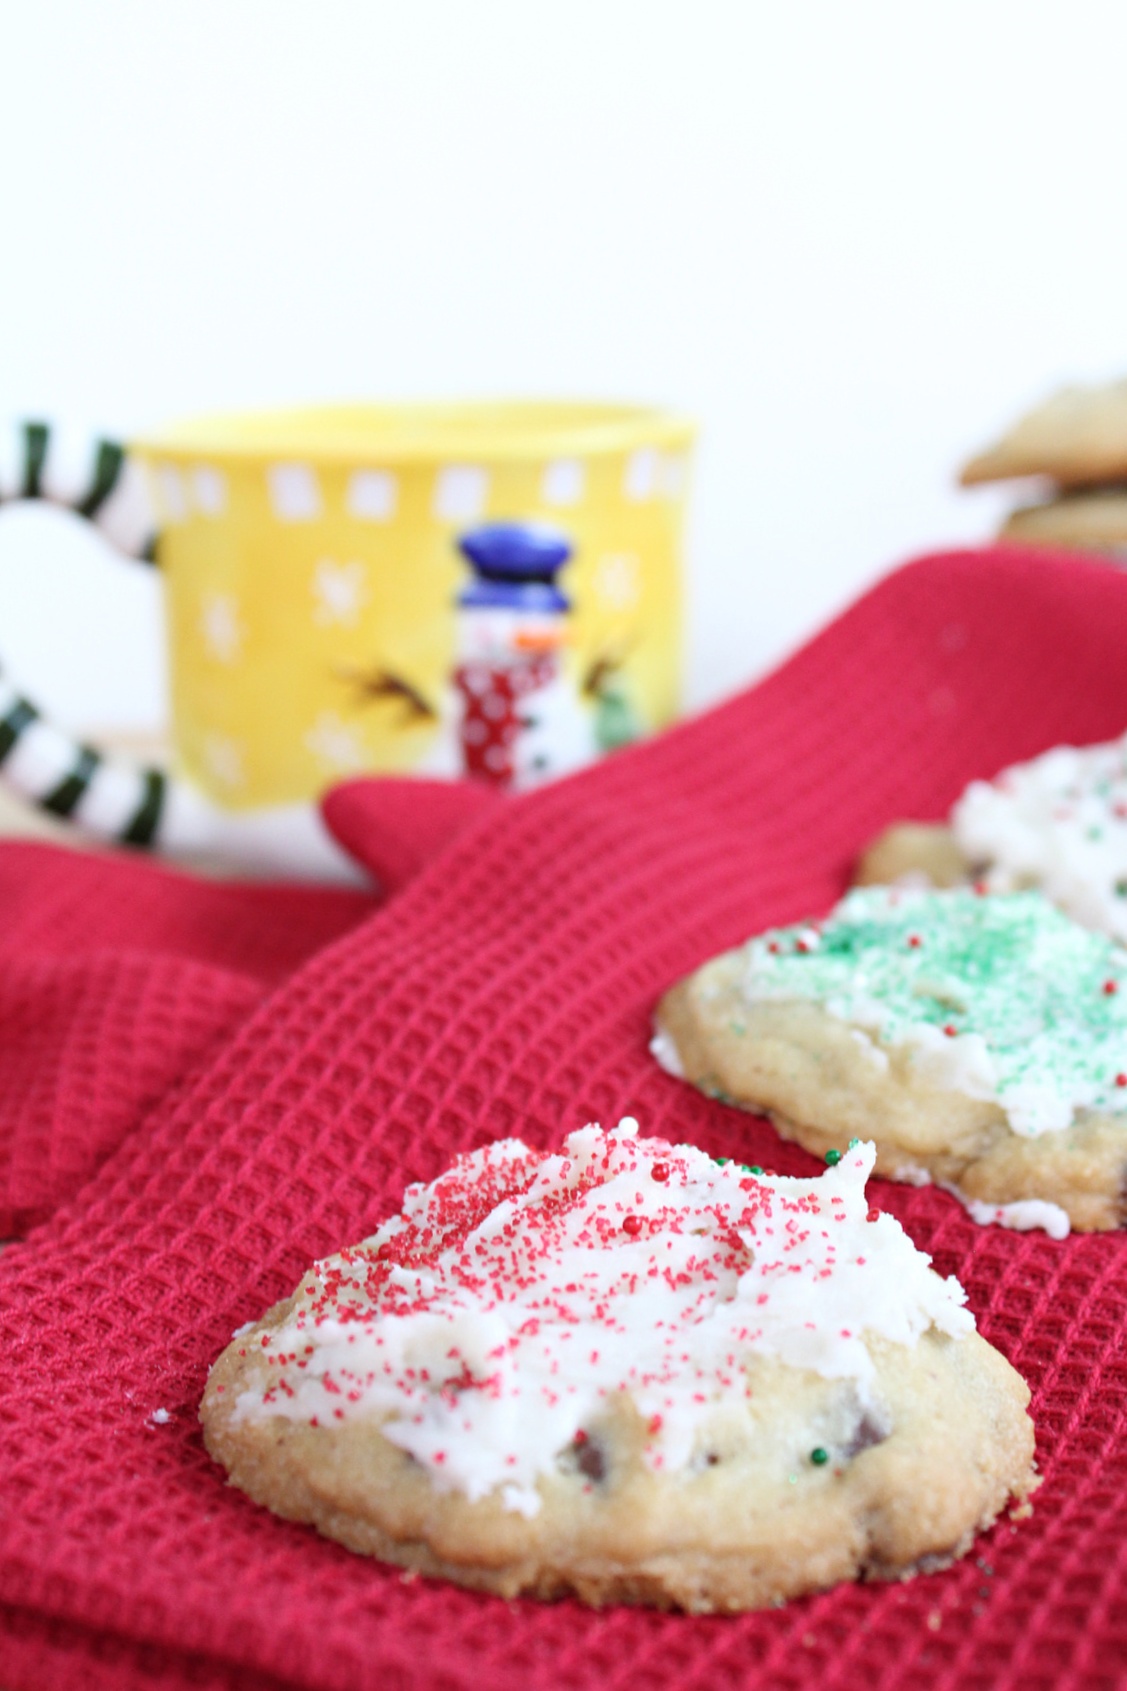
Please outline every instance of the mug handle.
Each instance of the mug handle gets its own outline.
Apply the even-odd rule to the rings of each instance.
[[[17,691],[0,666],[0,778],[47,813],[73,821],[81,830],[103,840],[150,849],[159,846],[169,787],[168,778],[163,770],[112,758],[97,748],[78,741],[47,719],[33,702]],[[84,467],[77,472],[60,447],[59,431],[44,421],[26,421],[16,426],[16,450],[7,473],[0,471],[0,505],[39,500],[87,519],[120,554],[150,565],[156,565],[158,537],[140,471],[119,442],[95,438],[84,451]]]

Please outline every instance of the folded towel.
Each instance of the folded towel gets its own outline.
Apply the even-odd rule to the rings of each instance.
[[[637,1114],[642,1128],[782,1170],[811,1172],[813,1161],[760,1124],[662,1074],[646,1052],[651,1007],[673,978],[759,927],[823,909],[840,893],[853,854],[892,819],[941,816],[966,781],[1059,740],[1109,738],[1127,725],[1127,579],[1104,567],[1011,549],[930,557],[891,576],[760,686],[677,730],[548,789],[407,829],[399,855],[386,844],[405,802],[401,784],[355,783],[331,796],[329,824],[403,890],[315,953],[256,1004],[159,1102],[142,1104],[115,1151],[52,1220],[0,1256],[0,1473],[0,1684],[8,1691],[57,1687],[520,1688],[700,1691],[718,1686],[1110,1686],[1127,1655],[1121,1498],[1127,1478],[1123,1318],[1127,1303],[1127,1243],[1117,1235],[1051,1240],[975,1228],[949,1196],[880,1184],[876,1192],[944,1271],[960,1273],[983,1330],[1032,1382],[1044,1483],[1030,1521],[998,1524],[967,1560],[907,1585],[848,1587],[774,1611],[723,1620],[496,1600],[386,1569],[270,1516],[230,1489],[202,1449],[195,1412],[208,1367],[235,1328],[290,1289],[310,1260],[372,1230],[413,1180],[433,1178],[454,1152],[512,1132],[545,1146],[584,1121]],[[179,1038],[175,995],[152,1038]],[[120,1042],[99,1064],[129,1059]]]
[[[354,891],[202,881],[157,866],[142,857],[80,854],[48,845],[6,841],[0,850],[0,1240],[25,1231],[73,1195],[153,1105],[203,1063],[267,992],[316,950],[344,932],[374,908],[375,896]]]

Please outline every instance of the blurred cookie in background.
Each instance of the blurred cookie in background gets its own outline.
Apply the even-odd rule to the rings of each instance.
[[[1064,388],[1024,416],[994,445],[969,460],[959,475],[963,486],[1027,476],[1044,476],[1064,488],[1086,487],[1115,482],[1127,483],[1127,379],[1103,386]]]
[[[1119,485],[1068,493],[1045,502],[1020,507],[1011,513],[999,531],[1001,538],[1020,542],[1103,552],[1127,561],[1127,482]]]
[[[964,486],[1036,476],[1048,484],[1045,499],[1016,508],[1001,526],[1000,538],[1017,542],[1093,551],[1108,556],[1127,559],[1127,379],[1100,386],[1064,388],[1019,419],[1000,440],[965,463],[958,478]]]

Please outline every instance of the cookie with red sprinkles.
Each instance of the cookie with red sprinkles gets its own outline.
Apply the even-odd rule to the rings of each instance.
[[[699,1612],[747,1610],[852,1579],[901,1577],[957,1558],[1012,1499],[1021,1505],[1036,1486],[1027,1388],[1003,1357],[978,1335],[957,1281],[940,1279],[893,1218],[870,1207],[865,1190],[874,1148],[855,1144],[814,1180],[775,1176],[642,1135],[629,1119],[610,1132],[588,1126],[549,1154],[508,1139],[461,1157],[431,1185],[408,1188],[402,1210],[365,1241],[313,1266],[292,1296],[237,1334],[211,1371],[200,1411],[207,1448],[237,1486],[274,1512],[392,1564],[500,1595],[651,1604]]]

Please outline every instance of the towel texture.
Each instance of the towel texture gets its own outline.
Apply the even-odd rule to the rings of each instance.
[[[129,973],[126,959],[73,999],[73,1072],[46,1053],[56,1121],[78,1121],[84,1094],[92,1137],[122,1073],[130,1076],[111,1151],[46,1224],[0,1256],[0,1472],[0,1684],[10,1691],[61,1687],[480,1691],[749,1687],[1108,1687],[1120,1683],[1127,1656],[1127,1544],[1121,1499],[1127,1480],[1127,1240],[1119,1235],[1051,1240],[975,1228],[949,1196],[874,1183],[873,1198],[899,1215],[942,1272],[959,1272],[983,1330],[1031,1381],[1044,1483],[1029,1521],[1002,1521],[953,1569],[904,1584],[847,1587],[773,1611],[725,1620],[502,1602],[396,1573],[269,1516],[227,1486],[202,1449],[195,1413],[208,1366],[236,1327],[291,1289],[310,1260],[374,1229],[413,1180],[433,1178],[454,1152],[509,1133],[549,1146],[582,1122],[634,1113],[649,1131],[795,1173],[815,1166],[762,1123],[702,1097],[659,1071],[646,1052],[651,1007],[672,979],[761,926],[821,911],[841,892],[854,853],[891,819],[940,817],[966,781],[1058,741],[1109,738],[1127,727],[1127,577],[1077,559],[1001,550],[934,556],[895,573],[756,689],[654,741],[535,794],[425,820],[429,789],[419,789],[399,846],[387,844],[405,807],[402,783],[357,782],[332,794],[326,815],[341,839],[403,888],[368,914],[341,908],[338,936],[304,953],[236,937],[233,890],[229,952],[186,957],[151,1020],[93,1013]],[[2,884],[29,937],[0,956],[0,985],[36,959],[35,905],[13,867]],[[252,984],[208,1022],[215,968]],[[84,955],[79,917],[48,960]],[[191,894],[171,876],[159,933]],[[89,873],[91,922],[99,922],[98,859]]]
[[[165,869],[140,856],[80,854],[52,846],[7,841],[0,848],[0,1239],[24,1233],[74,1194],[148,1110],[199,1067],[269,990],[312,954],[369,914],[376,898],[348,890],[206,882]]]

